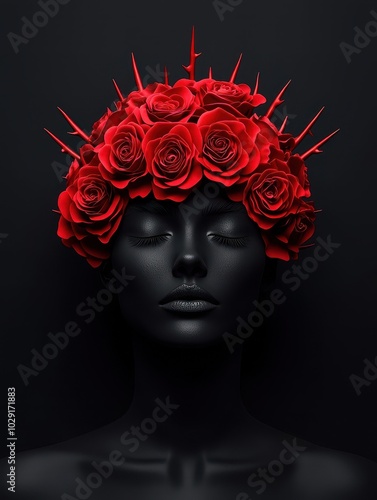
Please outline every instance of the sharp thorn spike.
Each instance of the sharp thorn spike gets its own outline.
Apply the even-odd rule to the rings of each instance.
[[[90,143],[91,141],[88,135],[79,127],[77,125],[60,107],[56,108],[59,110],[70,125],[75,131],[75,132],[70,134],[77,135],[78,135],[84,139],[85,141]]]
[[[241,62],[243,54],[241,53],[234,69],[230,78],[230,83],[234,83],[235,80],[237,76]]]
[[[68,154],[74,158],[78,160],[80,160],[80,156],[67,146],[59,139],[52,133],[47,129],[45,128],[44,130],[51,136],[54,141],[58,143],[58,145],[62,148],[62,152],[64,152]]]
[[[288,120],[288,116],[286,116],[279,130],[280,135],[282,133],[283,133],[284,130],[287,124]]]
[[[288,82],[279,93],[271,105],[266,115],[267,118],[271,118],[270,117],[278,106],[282,104],[285,101],[281,99],[284,93],[290,84],[291,82],[291,80],[288,81]]]
[[[190,62],[188,66],[183,66],[183,68],[187,71],[189,75],[189,79],[194,80],[195,78],[195,67],[196,59],[202,54],[200,53],[195,53],[195,30],[193,25],[192,32],[190,51]]]
[[[300,155],[302,159],[303,161],[311,155],[314,154],[322,153],[322,152],[319,148],[332,138],[334,135],[338,133],[340,129],[338,129],[323,139],[317,144],[311,148],[305,153]]]
[[[164,79],[165,85],[169,85],[169,76],[168,71],[166,65],[164,68]]]
[[[135,81],[139,91],[141,91],[143,90],[143,86],[141,78],[139,73],[134,55],[134,53],[131,53],[132,59],[132,65]]]
[[[312,127],[318,119],[321,114],[325,108],[323,106],[317,114],[305,128],[295,139],[295,147],[300,144],[305,137],[308,133],[311,133],[311,129]]]
[[[256,78],[256,82],[253,94],[257,94],[259,89],[259,83],[260,75],[259,71]]]
[[[303,249],[310,248],[316,245],[313,243],[312,244],[302,245],[298,248]]]
[[[112,81],[114,85],[116,92],[118,96],[121,101],[124,100],[124,97],[115,80],[114,78]]]
[[[209,68],[209,73],[208,77],[209,79],[213,79],[213,74],[212,67]]]

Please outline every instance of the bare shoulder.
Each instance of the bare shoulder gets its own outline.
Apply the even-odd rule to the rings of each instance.
[[[327,500],[372,500],[377,499],[377,463],[370,460],[354,454],[310,445],[299,457],[292,478],[292,483],[296,491],[305,493],[305,498]]]
[[[78,453],[65,451],[56,446],[50,446],[42,448],[21,452],[16,454],[15,468],[16,473],[15,488],[16,498],[23,500],[33,500],[37,498],[43,500],[50,498],[60,498],[68,486],[68,478],[75,478],[79,471],[81,462],[85,458]],[[9,465],[4,458],[0,463],[0,469],[2,477],[8,473]]]

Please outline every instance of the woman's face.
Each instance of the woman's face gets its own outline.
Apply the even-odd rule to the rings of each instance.
[[[238,316],[245,320],[254,307],[253,302],[258,296],[265,264],[264,244],[257,226],[248,216],[242,203],[230,201],[221,191],[216,197],[201,200],[200,208],[197,196],[193,191],[185,201],[179,203],[168,200],[159,201],[149,197],[130,200],[119,230],[115,238],[112,256],[112,267],[135,277],[119,296],[121,311],[132,331],[153,340],[178,346],[207,346],[223,341],[224,332],[236,334]],[[168,296],[180,285],[183,289]]]

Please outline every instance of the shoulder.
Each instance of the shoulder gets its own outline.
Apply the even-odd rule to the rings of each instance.
[[[75,478],[79,476],[81,464],[85,463],[86,456],[73,450],[71,451],[65,450],[58,445],[45,447],[33,450],[16,453],[15,466],[16,477],[15,482],[15,487],[16,497],[22,500],[42,500],[54,498],[60,498],[65,493],[71,493],[75,485]],[[0,468],[3,478],[9,471],[9,464],[5,458],[0,463]]]
[[[377,463],[361,456],[316,445],[308,441],[262,425],[258,434],[259,439],[254,438],[245,440],[249,449],[249,463],[254,465],[250,467],[246,481],[248,488],[236,500],[251,500],[255,494],[259,495],[263,493],[265,499],[287,498],[294,500],[377,500]]]
[[[305,451],[301,454],[297,462],[297,466],[293,478],[294,487],[300,492],[305,492],[309,499],[334,500],[373,500],[377,499],[377,463],[370,460],[354,454],[309,445]]]

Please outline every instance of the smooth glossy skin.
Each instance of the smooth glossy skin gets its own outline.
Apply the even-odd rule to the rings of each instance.
[[[260,497],[267,500],[377,500],[377,464],[361,457],[316,446],[267,426],[254,419],[244,407],[240,392],[241,347],[231,355],[222,337],[225,331],[234,332],[237,316],[246,317],[253,308],[252,303],[266,279],[269,264],[258,229],[248,217],[241,203],[228,202],[221,193],[199,209],[192,195],[184,203],[197,211],[187,218],[176,203],[167,201],[150,204],[149,200],[134,200],[130,203],[114,244],[111,266],[119,269],[125,267],[127,274],[135,276],[119,298],[120,308],[134,348],[135,379],[133,399],[129,409],[123,417],[100,429],[62,443],[17,455],[17,493],[12,497],[24,500],[80,499],[185,500],[249,500]],[[198,313],[177,313],[159,307],[160,300],[182,283],[197,284],[219,301],[214,309]],[[137,245],[141,238],[154,238],[163,235],[167,236],[153,241],[155,245]],[[228,212],[206,214],[211,204],[213,209],[227,206]],[[235,246],[219,238],[245,238]],[[9,470],[3,459],[0,470],[3,479]]]
[[[223,341],[222,335],[225,331],[232,332],[237,324],[237,316],[246,317],[253,308],[252,301],[258,298],[265,262],[264,244],[257,226],[248,216],[242,203],[234,203],[224,195],[208,200],[203,210],[196,209],[194,192],[182,203],[178,204],[172,201],[163,201],[134,199],[130,202],[114,245],[112,261],[114,269],[124,268],[135,278],[120,296],[121,310],[132,330],[143,336],[169,345],[202,347]],[[194,283],[207,290],[219,303],[216,308],[199,314],[170,312],[158,305],[162,298],[177,286],[184,283],[190,285]]]

